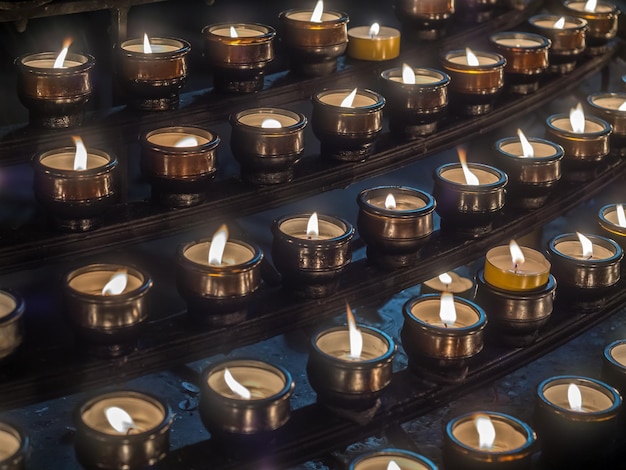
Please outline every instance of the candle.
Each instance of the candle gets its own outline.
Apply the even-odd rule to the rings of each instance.
[[[519,247],[513,239],[508,246],[501,246],[490,249],[486,255],[484,268],[485,274],[485,279],[491,286],[508,291],[526,291],[536,289],[543,286],[547,283],[550,269],[550,264],[541,252],[525,247]]]
[[[601,228],[607,233],[604,233],[613,239],[623,248],[626,246],[626,215],[625,210],[626,204],[611,204],[603,206],[598,213],[598,221]]]
[[[612,386],[616,387],[622,396],[626,390],[626,341],[622,339],[611,342],[603,349],[602,364],[602,379]]]
[[[395,186],[382,186],[364,190],[356,197],[359,208],[357,223],[359,233],[367,245],[367,255],[370,260],[383,267],[392,268],[407,266],[416,260],[419,249],[426,243],[433,231],[433,222],[432,218],[435,207],[435,202],[432,196],[419,190],[407,187]]]
[[[23,321],[23,316],[25,309],[25,304],[22,298],[15,294],[5,291],[0,290],[0,361],[14,354],[22,343],[24,334]]]
[[[217,170],[217,148],[220,143],[220,137],[211,131],[191,126],[179,126],[154,129],[142,135],[140,142],[141,146],[141,166],[142,172],[150,181],[152,188],[152,199],[169,207],[186,207],[198,204],[205,200],[208,183],[213,179]]]
[[[620,156],[626,155],[626,93],[610,93],[598,92],[589,95],[587,100],[592,109],[592,112],[611,124],[613,131],[610,137],[610,146],[611,152]]]
[[[136,468],[155,464],[166,456],[169,446],[169,431],[174,418],[168,405],[156,397],[143,392],[128,390],[121,390],[106,393],[83,401],[76,409],[74,415],[76,430],[75,447],[77,459],[84,467],[108,469],[123,468]]]
[[[382,26],[374,22],[371,26],[363,26],[351,28],[347,31],[349,40],[348,45],[347,52],[349,56],[355,59],[370,61],[381,61],[390,60],[398,57],[400,50],[400,31],[394,28]]]
[[[10,470],[21,470],[25,468],[25,464],[29,451],[30,444],[29,437],[25,435],[22,431],[13,425],[6,422],[0,422],[0,465],[3,469]]]
[[[607,52],[607,42],[616,37],[618,29],[618,19],[620,12],[615,4],[609,2],[592,0],[564,0],[563,5],[567,14],[584,19],[588,22],[588,30],[586,36],[587,45],[586,52],[589,55],[598,55]]]
[[[340,277],[344,269],[351,261],[350,241],[354,234],[354,228],[346,221],[339,218],[314,213],[281,217],[273,222],[272,229],[273,236],[272,257],[275,265],[282,276],[283,284],[294,290],[296,294],[311,298],[327,297],[337,290]]]
[[[242,177],[247,181],[257,185],[276,184],[291,181],[294,175],[294,166],[299,161],[304,149],[304,129],[307,124],[307,119],[303,114],[280,108],[252,108],[230,115],[230,122],[232,131],[230,144],[233,154],[240,164]]]
[[[385,104],[385,98],[372,90],[354,89],[325,90],[314,94],[312,98],[313,104],[312,125],[315,136],[321,141],[321,154],[340,161],[358,161],[366,159],[373,151],[374,144],[382,129],[382,110]]]
[[[397,18],[402,24],[404,33],[409,34],[420,40],[432,40],[437,39],[445,35],[446,29],[455,12],[455,5],[453,0],[395,0],[394,5],[394,11]]]
[[[563,74],[571,72],[575,67],[578,59],[584,51],[586,46],[586,35],[588,28],[588,22],[584,19],[573,16],[562,16],[546,14],[534,15],[529,19],[529,23],[535,32],[547,38],[551,41],[551,45],[548,51],[548,58],[549,62],[548,71],[551,73]]]
[[[564,236],[560,238],[566,241],[555,240],[554,245],[554,250],[559,252],[560,254],[579,261],[600,261],[615,257],[619,250],[608,244],[603,245],[599,243],[593,243],[601,238],[589,236],[583,238],[587,238],[589,245],[588,249],[584,241],[566,240]],[[606,239],[610,242],[611,240]]]
[[[440,294],[446,292],[462,297],[466,298],[470,300],[473,295],[474,282],[470,278],[464,277],[453,271],[449,271],[426,281],[424,281],[421,287],[421,294]]]
[[[357,457],[348,465],[348,470],[391,470],[399,468],[402,470],[436,470],[437,468],[435,464],[424,456],[402,449],[385,448],[377,451],[368,452]],[[394,468],[393,464],[397,465]]]

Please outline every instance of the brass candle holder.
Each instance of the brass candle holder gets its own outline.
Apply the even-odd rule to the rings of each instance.
[[[451,0],[395,0],[394,7],[396,16],[403,26],[403,34],[411,35],[420,40],[434,40],[444,36],[448,25],[455,12],[455,2]]]
[[[565,74],[573,71],[576,66],[578,60],[582,55],[585,50],[586,44],[586,35],[588,28],[588,24],[586,20],[575,16],[561,16],[549,14],[541,14],[533,16],[529,19],[529,23],[532,29],[539,34],[547,38],[551,41],[551,45],[548,51],[548,56],[549,64],[547,69],[549,73],[560,74]]]
[[[12,424],[2,421],[0,424],[0,467],[4,470],[24,470],[26,467],[26,463],[30,449],[30,438],[17,427]]]
[[[174,418],[169,406],[158,398],[147,393],[130,390],[120,390],[106,393],[84,400],[74,411],[76,457],[83,467],[93,469],[113,470],[122,468],[133,469],[145,468],[155,464],[166,456],[169,449],[169,433]]]
[[[620,208],[617,206],[621,206],[621,211],[623,214],[626,204],[610,204],[602,207],[598,212],[598,221],[600,226],[603,230],[605,235],[615,241],[624,249],[626,246],[626,223],[621,219]]]
[[[145,271],[130,266],[114,264],[91,264],[73,270],[64,276],[63,290],[67,314],[75,327],[81,341],[86,348],[95,355],[103,357],[115,357],[129,353],[135,346],[135,342],[149,315],[148,294],[153,284],[152,279]],[[123,276],[126,280],[121,280],[118,276]]]
[[[438,123],[445,115],[448,107],[448,87],[451,79],[443,72],[434,69],[422,68],[413,68],[403,65],[404,66],[383,71],[381,75],[385,88],[385,95],[388,102],[386,107],[390,115],[390,130],[403,139],[409,140],[434,133],[437,129]]]
[[[604,348],[602,358],[602,380],[616,388],[622,396],[626,393],[626,340],[621,339],[612,342]]]
[[[136,38],[122,42],[119,47],[119,78],[122,91],[126,96],[128,105],[135,109],[150,111],[164,111],[178,108],[180,90],[186,82],[188,70],[187,56],[191,50],[190,44],[182,39],[166,38],[145,38]],[[146,39],[150,43],[149,50],[146,44]]]
[[[401,469],[414,470],[437,470],[437,466],[429,459],[419,454],[402,449],[386,448],[381,450],[364,453],[351,461],[347,470],[387,470],[391,461],[395,462]]]
[[[373,146],[382,129],[382,110],[385,104],[385,100],[383,96],[373,91],[364,89],[335,89],[318,92],[312,96],[313,103],[312,124],[314,134],[321,142],[321,154],[340,161],[351,162],[365,160],[373,151]],[[344,104],[355,91],[352,102]]]
[[[220,142],[220,137],[208,130],[191,126],[175,126],[151,130],[141,136],[141,164],[142,172],[150,181],[152,188],[152,199],[168,207],[187,207],[199,204],[205,200],[207,185],[214,177],[217,170],[217,148]]]
[[[214,85],[217,90],[226,92],[239,93],[248,93],[262,90],[265,70],[267,66],[274,58],[273,42],[276,32],[272,27],[261,24],[232,23],[221,23],[207,26],[202,30],[205,47],[205,56],[214,73]]]
[[[548,52],[552,42],[544,37],[536,34],[524,32],[499,32],[491,35],[489,39],[496,51],[506,59],[506,64],[504,70],[506,88],[512,93],[525,95],[536,91],[539,87],[539,80],[548,67]]]
[[[483,23],[492,19],[499,2],[496,0],[463,0],[455,2],[455,9],[456,11],[455,18],[464,23],[477,24]]]
[[[360,235],[367,245],[367,257],[377,265],[388,268],[395,268],[407,266],[417,260],[419,250],[428,240],[433,231],[433,213],[435,209],[435,201],[429,194],[413,188],[396,186],[382,186],[364,190],[356,197],[359,208],[357,226]]]
[[[48,128],[64,128],[77,126],[83,123],[85,106],[93,93],[92,70],[96,62],[93,56],[80,53],[67,53],[63,68],[55,68],[54,63],[59,53],[53,52],[43,52],[45,53],[27,54],[17,58],[15,62],[18,72],[18,95],[21,101],[29,110],[29,120],[32,126]]]
[[[620,12],[616,5],[612,3],[600,0],[592,11],[587,11],[587,2],[583,0],[564,0],[563,6],[568,15],[574,16],[584,19],[588,22],[588,29],[586,37],[586,54],[593,56],[603,54],[607,51],[607,43],[611,40],[616,37],[618,29],[618,19]]]
[[[299,161],[304,149],[304,129],[307,124],[307,119],[303,114],[280,108],[252,108],[230,115],[230,122],[232,129],[230,145],[233,154],[241,166],[241,175],[243,179],[253,184],[262,185],[278,184],[291,181],[294,175],[294,166]]]
[[[621,157],[626,156],[626,104],[626,93],[612,93],[598,92],[589,95],[587,100],[592,112],[611,124],[613,131],[609,137],[611,153],[615,154]]]
[[[20,296],[0,289],[0,362],[9,359],[16,351],[22,343],[24,334],[23,321],[23,316],[25,309],[25,302]]]

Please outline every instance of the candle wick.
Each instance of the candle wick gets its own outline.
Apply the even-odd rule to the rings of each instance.
[[[126,433],[126,435],[128,435],[137,434],[137,430],[133,427],[129,427]]]
[[[517,275],[518,271],[518,263],[515,263],[514,266],[514,273],[516,273]]]
[[[590,260],[593,258],[593,254],[591,254],[585,259]]]

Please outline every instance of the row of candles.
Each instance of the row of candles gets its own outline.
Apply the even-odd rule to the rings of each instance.
[[[437,108],[447,104],[446,90],[449,81],[452,94],[459,94],[468,103],[461,108],[467,114],[481,114],[490,110],[494,99],[503,87],[505,73],[509,76],[511,91],[524,94],[537,90],[540,75],[548,69],[562,73],[571,71],[585,48],[591,53],[603,53],[607,41],[616,36],[618,11],[614,5],[596,0],[566,0],[565,7],[570,16],[540,15],[530,18],[530,23],[539,34],[520,32],[496,33],[489,39],[499,53],[451,51],[443,55],[442,63],[448,73],[421,69],[409,75],[409,81],[393,70],[382,75],[386,81],[399,82],[403,85],[388,85],[411,95],[432,95],[438,98],[411,96],[422,103],[437,101]],[[353,57],[370,60],[386,60],[398,56],[400,43],[398,29],[377,26],[346,29],[348,17],[344,12],[324,11],[321,0],[314,10],[289,10],[278,15],[285,29],[285,40],[298,70],[307,74],[315,74],[334,69],[337,57],[348,48]],[[96,60],[88,54],[69,53],[67,44],[57,58],[53,52],[30,54],[15,59],[19,72],[18,94],[25,106],[29,108],[31,123],[47,127],[68,127],[82,123],[84,105],[92,94],[91,73]],[[120,77],[130,105],[138,109],[155,110],[171,109],[178,106],[179,93],[187,78],[187,56],[192,46],[183,39],[147,37],[131,39],[120,44]],[[274,56],[272,44],[275,34],[273,27],[257,24],[233,24],[213,24],[204,28],[206,56],[214,70],[216,89],[234,92],[249,92],[262,90],[264,69]],[[362,96],[359,107],[376,108],[381,102],[379,96]],[[444,0],[445,8],[454,8],[449,0]],[[412,4],[413,11],[420,11],[420,7]],[[411,6],[400,2],[400,9]]]

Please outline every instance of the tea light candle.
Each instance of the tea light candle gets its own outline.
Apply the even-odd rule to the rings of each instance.
[[[509,246],[500,246],[490,249],[486,254],[484,267],[485,273],[485,279],[491,286],[508,291],[526,291],[539,288],[547,283],[550,270],[550,264],[541,252],[525,247],[520,247],[512,240]]]
[[[386,470],[394,468],[391,462],[395,463],[397,467],[403,470],[437,470],[436,465],[429,459],[419,454],[401,449],[386,448],[378,451],[368,452],[357,457],[349,464],[348,470]]]
[[[357,202],[359,206],[357,225],[359,233],[367,245],[367,256],[374,262],[384,267],[396,268],[408,265],[415,261],[419,249],[428,239],[433,231],[433,222],[432,218],[435,207],[435,201],[430,195],[414,188],[395,186],[382,186],[364,190],[357,197]]]
[[[25,304],[22,298],[16,295],[6,291],[0,290],[0,361],[12,355],[22,343],[23,339],[23,316],[25,309]]]
[[[25,468],[25,464],[29,450],[30,442],[29,437],[16,427],[6,422],[0,422],[0,465],[3,469],[10,470],[21,470]]]
[[[376,22],[370,26],[362,26],[351,28],[347,31],[349,40],[348,45],[347,52],[349,56],[355,59],[370,61],[382,61],[394,59],[399,56],[400,50],[400,31],[394,28],[381,26]]]
[[[623,249],[626,244],[626,217],[624,210],[626,203],[622,204],[611,204],[603,206],[598,213],[598,219],[600,227],[605,231],[607,235],[617,242]]]
[[[218,90],[230,92],[253,92],[260,91],[263,87],[263,78],[266,67],[274,58],[273,42],[276,32],[272,27],[261,24],[232,23],[223,23],[206,26],[203,30],[205,49],[205,56],[214,72],[214,85]]]
[[[395,0],[394,7],[394,11],[398,20],[402,23],[404,33],[414,35],[416,39],[425,40],[432,40],[437,39],[445,35],[446,29],[455,12],[455,5],[453,0]]]
[[[620,12],[615,4],[600,0],[564,0],[563,5],[568,15],[585,19],[588,23],[588,29],[586,37],[587,45],[586,52],[590,55],[598,55],[606,52],[606,44],[617,35],[618,27],[618,19]]]
[[[587,100],[592,112],[598,115],[604,120],[610,123],[613,128],[613,132],[610,136],[610,144],[611,152],[621,156],[626,156],[626,93],[610,93],[598,92],[588,96]]]
[[[457,296],[466,298],[470,300],[473,295],[474,287],[474,283],[472,279],[460,275],[453,271],[449,271],[423,282],[421,288],[421,294],[440,294],[446,292],[453,294]]]
[[[300,295],[312,298],[324,297],[333,294],[337,289],[341,273],[351,260],[351,251],[350,242],[354,235],[354,228],[345,220],[335,217],[314,213],[281,217],[273,222],[272,229],[273,236],[272,255],[275,266],[282,275],[283,283]]]
[[[626,390],[626,340],[621,339],[612,342],[605,347],[603,351],[602,362],[602,379],[612,386],[616,387],[622,396]]]
[[[303,114],[280,108],[252,108],[230,115],[230,122],[232,129],[230,145],[233,154],[240,164],[242,178],[254,184],[276,184],[291,181],[294,175],[294,166],[299,161],[304,149],[304,129],[307,124],[307,119]]]
[[[141,147],[141,166],[142,172],[151,182],[153,199],[165,205],[172,207],[186,207],[201,203],[205,198],[207,183],[211,181],[216,173],[217,155],[217,148],[220,143],[220,137],[211,131],[191,126],[176,126],[155,129],[143,134],[140,141]]]
[[[382,130],[382,110],[385,104],[385,98],[374,91],[356,88],[352,90],[348,89],[325,90],[314,94],[312,98],[313,104],[312,123],[314,134],[321,142],[321,150],[322,154],[340,161],[358,161],[363,160],[372,153],[375,141]]]
[[[120,390],[106,393],[83,401],[74,411],[74,419],[76,428],[75,449],[78,461],[86,468],[99,468],[112,470],[118,468],[136,468],[155,464],[166,456],[169,448],[169,433],[173,420],[173,416],[170,407],[160,399],[147,393],[129,390]]]
[[[562,16],[547,14],[534,15],[529,19],[529,23],[533,30],[551,41],[551,45],[548,51],[548,59],[549,61],[548,72],[562,74],[568,73],[574,70],[577,61],[584,51],[586,46],[586,35],[588,28],[588,24],[586,20],[575,16]]]
[[[444,462],[447,468],[453,470],[469,468],[482,469],[531,469],[531,460],[536,440],[536,436],[533,430],[525,423],[510,415],[489,411],[480,411],[465,414],[450,420],[446,426],[444,437]]]

